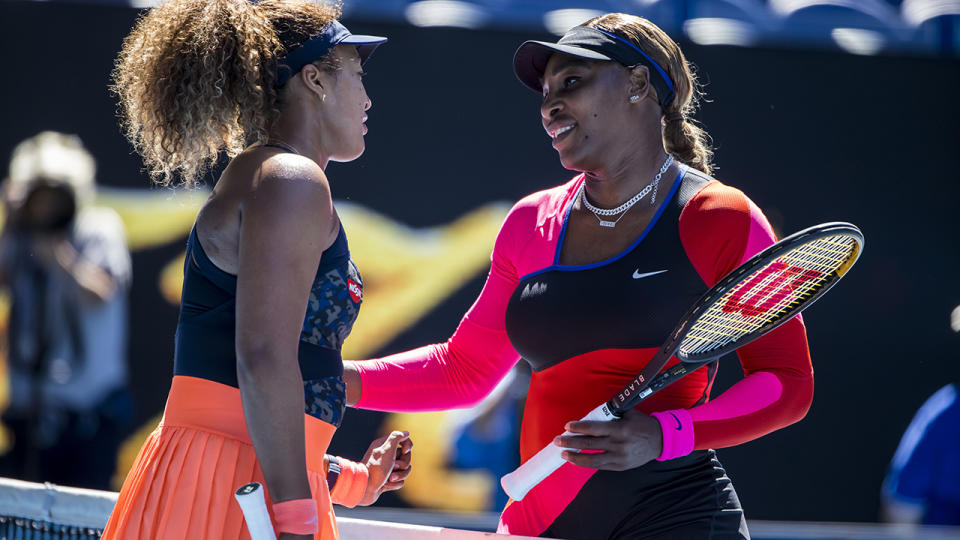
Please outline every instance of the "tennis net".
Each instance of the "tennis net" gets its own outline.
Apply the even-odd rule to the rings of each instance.
[[[0,540],[98,540],[116,499],[116,494],[89,490],[56,486],[49,484],[39,484],[10,479],[0,479]]]
[[[79,489],[0,478],[0,540],[98,540],[117,498],[116,493]],[[490,534],[497,524],[497,513],[464,514],[378,507],[349,509],[336,507],[340,540],[491,540],[520,540],[526,537]],[[838,523],[782,522],[751,520],[751,537],[757,540],[957,540],[960,536],[960,527],[893,526],[875,523]]]
[[[98,540],[117,498],[115,493],[33,483],[10,479],[0,478],[0,540]],[[486,532],[448,528],[439,524],[419,524],[399,523],[366,519],[338,516],[338,526],[341,540],[428,540],[432,539],[455,540],[476,540],[489,539],[491,534]],[[521,540],[529,537],[497,535],[498,540]],[[465,526],[483,527],[489,523],[465,523]],[[395,518],[393,513],[375,517]]]

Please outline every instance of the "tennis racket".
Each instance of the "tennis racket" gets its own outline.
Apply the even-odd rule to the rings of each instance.
[[[738,267],[705,293],[688,311],[638,376],[609,401],[590,412],[581,420],[606,421],[614,420],[656,392],[695,370],[773,330],[812,304],[846,274],[859,257],[864,241],[861,231],[852,224],[839,222],[818,225],[798,232],[761,251]],[[550,443],[514,471],[501,478],[501,485],[512,499],[521,500],[536,485],[566,462],[561,457],[562,448]],[[674,354],[681,362],[660,374],[662,369]]]
[[[235,493],[235,497],[241,507],[251,540],[277,540],[265,501],[264,493],[260,483],[254,482],[240,487]]]

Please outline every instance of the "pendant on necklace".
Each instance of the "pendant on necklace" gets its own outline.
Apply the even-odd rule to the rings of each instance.
[[[616,226],[616,222],[612,221],[608,221],[600,219],[599,221],[599,225],[603,227],[606,227],[613,228]]]

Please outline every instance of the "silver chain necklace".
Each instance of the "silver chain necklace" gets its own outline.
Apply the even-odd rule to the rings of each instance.
[[[651,191],[653,191],[650,204],[654,205],[656,202],[657,188],[660,180],[665,171],[670,167],[674,160],[672,155],[668,155],[663,165],[651,183],[646,186],[638,193],[629,200],[617,207],[612,209],[602,209],[594,206],[588,200],[585,191],[585,181],[581,186],[579,195],[583,205],[597,217],[600,226],[612,228],[622,219],[628,210]],[[600,216],[613,216],[618,214],[622,214],[614,221],[603,220]]]

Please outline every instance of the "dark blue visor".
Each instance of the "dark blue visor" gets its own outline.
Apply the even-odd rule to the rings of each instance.
[[[321,58],[327,54],[337,45],[356,45],[361,64],[365,63],[376,47],[387,41],[386,37],[363,35],[353,35],[344,25],[335,20],[323,27],[319,33],[291,51],[279,62],[278,71],[277,87],[282,86],[305,66]]]

